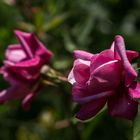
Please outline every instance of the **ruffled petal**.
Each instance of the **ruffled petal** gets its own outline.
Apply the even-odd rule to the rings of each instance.
[[[128,94],[128,93],[127,89],[123,88],[124,87],[119,87],[116,92],[116,94],[115,94],[108,99],[108,104],[109,114],[112,116],[125,118],[131,120],[133,120],[135,117],[137,113],[138,109],[138,102],[137,102],[131,98]]]
[[[81,62],[83,61],[77,60],[76,59],[75,64],[73,71],[76,82],[80,83],[81,84],[85,84],[88,80],[90,75],[89,70],[90,70],[88,65],[87,65],[83,63]]]
[[[110,49],[114,52],[114,40],[111,45]]]
[[[84,98],[92,95],[88,90],[87,85],[83,85],[76,83],[73,85],[72,92],[72,97],[73,101],[81,103],[83,103],[78,100],[82,100]]]
[[[5,60],[5,65],[7,66],[7,70],[11,73],[11,76],[14,72],[16,75],[17,76],[22,77],[28,79],[28,80],[31,79],[35,79],[38,75],[39,77],[40,72],[39,74],[42,65],[39,57],[34,57],[36,58],[33,58],[29,60],[14,64],[15,65],[8,65],[8,64]]]
[[[136,82],[133,82],[129,88],[129,95],[133,98],[140,98],[140,83]]]
[[[77,118],[84,121],[85,120],[90,119],[90,118],[95,116],[104,106],[106,102],[106,99],[100,99],[98,100],[92,101],[82,105],[79,112],[76,114],[76,118]]]
[[[84,51],[80,50],[76,50],[72,53],[74,54],[74,58],[76,59],[89,60],[90,62],[91,58],[95,55],[94,54]]]
[[[93,73],[95,69],[99,67],[101,65],[110,61],[114,60],[114,52],[110,49],[106,49],[108,50],[103,51],[98,55],[97,56],[92,58],[91,61],[90,72]]]
[[[94,93],[94,92],[100,93],[98,92],[108,91],[112,90],[118,86],[121,80],[122,70],[122,64],[121,62],[117,60],[112,60],[114,61],[110,61],[101,65],[91,73],[90,79],[88,83],[89,83],[89,90]]]
[[[46,48],[45,47],[35,36],[33,33],[27,33],[16,30],[15,33],[17,37],[21,43],[23,47],[24,50],[29,57],[32,58],[36,55],[41,57],[43,62],[46,63],[50,60],[53,55],[53,53]]]
[[[20,62],[26,59],[27,59],[26,53],[24,52],[20,45],[16,44],[12,45],[9,45],[7,50],[6,51],[6,59],[11,62],[16,63]]]
[[[135,51],[127,50],[126,51],[127,57],[130,62],[135,58],[139,56],[139,53]]]
[[[3,103],[11,100],[16,99],[22,98],[29,93],[30,93],[30,90],[32,89],[27,88],[24,84],[24,86],[20,84],[13,84],[12,86],[7,89],[4,90],[0,92],[0,103]]]
[[[73,67],[68,76],[68,82],[72,84],[72,85],[76,82],[73,72]]]
[[[15,34],[19,40],[23,48],[26,53],[26,54],[29,58],[33,58],[34,55],[31,49],[32,44],[31,43],[31,33],[28,33],[22,32],[18,30],[17,31],[16,29]]]
[[[129,62],[129,61],[126,54],[125,46],[124,41],[122,37],[118,35],[118,36],[115,37],[115,49],[116,51],[119,55],[124,66],[125,78],[125,85],[128,86],[134,81],[137,76],[137,73],[136,72]]]
[[[84,84],[88,81],[90,73],[89,74],[89,69],[90,61],[80,60],[82,59],[78,59],[74,61],[74,65],[68,77],[68,81],[73,84],[75,82],[77,82],[81,84]]]
[[[98,93],[98,92],[95,94],[91,94],[88,90],[87,86],[83,86],[78,84],[74,84],[72,89],[72,93],[73,101],[77,102],[78,103],[83,104],[99,99],[106,98],[113,95],[115,92],[114,90],[109,91],[105,91]]]

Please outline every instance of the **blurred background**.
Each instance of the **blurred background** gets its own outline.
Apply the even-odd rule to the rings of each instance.
[[[104,49],[109,48],[115,35],[120,34],[124,36],[126,43],[126,47],[133,50],[140,51],[140,0],[66,0],[0,0],[0,62],[1,66],[4,58],[4,52],[8,45],[14,43],[18,43],[13,32],[16,28],[27,32],[34,32],[39,38],[50,50],[54,52],[55,56],[50,64],[53,68],[61,72],[67,76],[72,66],[73,61],[72,54],[73,50],[77,49],[81,49],[96,53],[101,51]],[[21,101],[13,101],[0,106],[0,140],[113,140],[132,140],[133,132],[132,122],[122,119],[109,117],[106,110],[103,111],[90,121],[83,123],[75,119],[74,115],[76,111],[75,105],[71,99],[71,85],[67,83],[62,83],[57,86],[59,87],[48,86],[42,90],[37,98],[33,102],[30,110],[26,113],[21,106]],[[1,76],[0,79],[0,90],[4,89],[6,86]]]

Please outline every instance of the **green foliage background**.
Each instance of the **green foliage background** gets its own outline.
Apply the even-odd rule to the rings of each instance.
[[[48,48],[53,51],[55,55],[50,65],[56,69],[67,75],[72,66],[73,59],[72,56],[73,49],[81,49],[96,53],[101,51],[104,49],[109,48],[115,35],[120,34],[124,36],[126,43],[126,47],[133,50],[140,51],[140,0],[0,0],[0,61],[1,65],[4,58],[4,52],[8,45],[12,43],[18,43],[13,33],[14,29],[18,29],[29,32],[35,32]],[[133,128],[132,126],[133,122],[117,118],[112,118],[108,116],[106,110],[102,111],[99,115],[88,122],[83,123],[76,120],[74,117],[76,111],[75,106],[71,100],[71,85],[67,83],[62,83],[57,86],[59,87],[48,86],[42,90],[38,97],[33,102],[29,112],[24,112],[21,106],[21,101],[13,101],[0,106],[0,140],[113,140],[133,140]],[[134,129],[136,138],[135,140],[140,140],[139,133],[138,119],[135,124],[137,124],[137,128]],[[0,80],[0,90],[4,89],[6,86],[2,78]]]

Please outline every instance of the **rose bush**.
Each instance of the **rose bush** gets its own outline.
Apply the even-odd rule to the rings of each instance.
[[[39,90],[41,85],[40,84],[40,70],[44,64],[47,64],[52,57],[53,53],[46,48],[45,48],[43,44],[38,40],[34,34],[22,32],[17,30],[16,32],[15,30],[15,34],[20,42],[20,44],[16,44],[10,45],[9,46],[6,51],[6,57],[4,61],[4,65],[1,67],[0,72],[3,76],[5,80],[9,82],[11,86],[7,89],[1,91],[0,94],[0,103],[4,103],[10,100],[22,98],[23,100],[23,106],[25,110],[29,109],[31,100],[35,97]]]
[[[72,96],[74,101],[80,104],[80,109],[76,116],[79,120],[86,120],[96,115],[104,106],[107,102],[108,111],[111,116],[121,117],[132,120],[136,116],[138,108],[138,102],[134,98],[140,97],[140,85],[135,80],[137,76],[136,72],[130,63],[134,57],[138,57],[138,53],[134,51],[125,50],[125,46],[124,42],[123,37],[117,35],[115,38],[110,49],[105,50],[97,54],[92,54],[84,51],[78,50],[74,50],[74,55],[75,59],[73,67],[68,77],[69,82],[73,85],[72,92]]]

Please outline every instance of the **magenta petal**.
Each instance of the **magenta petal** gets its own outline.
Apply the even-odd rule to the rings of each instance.
[[[22,102],[23,109],[26,111],[28,111],[30,109],[30,105],[35,95],[34,93],[31,93],[27,95]]]
[[[125,89],[122,88],[118,89],[115,95],[111,96],[108,100],[108,104],[109,114],[112,116],[125,118],[131,120],[133,120],[135,117],[137,113],[138,109],[138,102],[137,102],[131,98],[128,94],[128,91]]]
[[[32,33],[31,39],[32,47],[31,45],[32,51],[33,51],[35,55],[40,56],[40,57],[44,64],[45,64],[50,61],[51,57],[52,59],[53,53],[51,51],[46,48],[42,42],[37,39],[39,38],[35,38],[37,37],[33,34]]]
[[[41,68],[41,62],[39,57],[34,57],[34,58],[24,61],[17,63],[9,67],[17,69],[20,69],[18,70],[23,69],[36,69],[37,70]]]
[[[91,73],[90,82],[89,84],[90,90],[94,92],[95,91],[102,92],[101,90],[103,89],[109,91],[107,90],[111,90],[115,88],[119,85],[121,78],[122,70],[122,66],[121,62],[117,60],[112,60],[114,61],[110,61],[100,66]]]
[[[83,63],[83,59],[82,61],[78,59],[75,61],[75,62],[73,70],[73,72],[76,82],[80,83],[81,84],[85,84],[88,80],[90,75],[89,70],[89,66],[88,65]]]
[[[24,61],[17,63],[11,66],[11,67],[24,68],[36,67],[37,66],[40,64],[40,58],[38,57],[34,57],[34,58]],[[8,66],[8,65],[7,64],[7,66]]]
[[[20,45],[16,44],[12,45],[9,45],[7,50],[6,51],[6,58],[9,62],[10,61],[14,63],[17,63],[27,58],[26,54],[25,53],[21,47]]]
[[[114,52],[114,40],[111,45],[110,49]]]
[[[85,83],[89,78],[89,69],[90,61],[80,60],[82,59],[78,59],[74,61],[74,63],[73,67],[68,76],[68,81],[72,84],[76,83],[74,82]]]
[[[110,61],[114,60],[114,52],[110,49],[103,51],[98,55],[97,56],[92,58],[91,61],[91,66],[89,67],[91,67],[90,71],[92,72],[101,65]]]
[[[86,85],[83,85],[76,83],[73,85],[72,91],[72,95],[73,101],[83,103],[78,100],[82,100],[84,98],[92,95],[91,92],[90,94]]]
[[[2,67],[1,72],[2,75],[3,73],[3,78],[12,85],[19,83],[17,82],[19,81],[15,78],[16,77],[12,75],[8,72],[6,72],[5,67]]]
[[[22,84],[15,84],[13,85],[7,89],[0,92],[0,102],[3,102],[11,100],[16,99],[22,98],[30,92],[30,90],[25,86],[20,85]]]
[[[73,67],[68,76],[68,82],[72,84],[72,85],[76,82],[75,79],[73,72]]]
[[[83,86],[85,85],[81,85],[77,83],[76,82],[73,86],[72,91],[72,95],[73,101],[77,102],[81,104],[82,104],[95,100],[103,98],[106,98],[114,94],[115,91],[114,90],[106,91],[98,92],[100,91],[94,91],[94,88],[93,91],[89,92],[88,87],[87,89],[87,85]]]
[[[140,83],[136,82],[133,82],[129,88],[129,95],[133,98],[140,98]]]
[[[35,83],[32,89],[31,87],[30,93],[25,96],[22,102],[22,105],[25,111],[28,111],[30,108],[31,103],[34,98],[36,97],[42,86],[40,83],[36,83],[36,85]]]
[[[135,58],[139,56],[139,53],[135,51],[127,50],[126,51],[127,57],[130,62]]]
[[[125,85],[128,86],[134,81],[137,76],[137,74],[135,70],[133,68],[129,62],[129,61],[126,54],[125,46],[124,41],[122,37],[118,35],[118,36],[115,37],[115,48],[118,53],[120,56],[124,66],[125,74]]]
[[[36,55],[40,56],[41,57],[43,62],[46,63],[48,62],[53,55],[51,51],[50,51],[46,48],[45,47],[35,36],[33,33],[27,33],[16,30],[15,33],[22,45],[24,50],[29,57],[31,58],[35,56]]]
[[[98,99],[100,100],[95,100],[82,105],[79,112],[76,114],[76,118],[77,118],[84,121],[84,120],[91,119],[89,118],[93,117],[102,109],[106,102],[106,99]]]
[[[95,94],[93,94],[89,93],[88,88],[87,90],[86,86],[84,87],[77,84],[74,84],[72,91],[72,93],[73,101],[74,101],[81,104],[85,104],[85,103],[99,99],[106,98],[114,94],[114,93],[113,89],[112,91],[105,91],[98,93],[98,92]]]
[[[27,33],[16,30],[15,33],[17,37],[22,45],[24,50],[25,51],[27,56],[31,58],[34,56],[34,55],[31,49],[31,40],[30,42],[31,37],[31,33]]]
[[[40,60],[41,59],[37,57],[35,58],[29,59],[29,60],[18,63],[15,63],[17,64],[11,66],[10,64],[9,68],[7,63],[8,70],[9,70],[14,73],[18,76],[19,75],[27,79],[31,79],[36,78],[39,74],[41,66]]]
[[[73,54],[74,54],[74,58],[77,59],[87,60],[91,60],[91,59],[94,55],[88,52],[80,50],[75,50]]]

